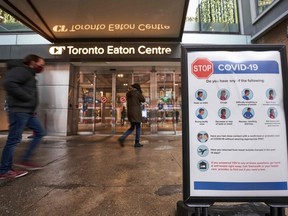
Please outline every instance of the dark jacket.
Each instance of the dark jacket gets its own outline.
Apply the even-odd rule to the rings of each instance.
[[[25,65],[20,62],[8,62],[7,65],[8,72],[4,81],[4,87],[6,91],[9,111],[16,112],[34,113],[38,104],[37,80],[35,78],[36,73],[35,69],[29,67]]]
[[[141,92],[134,89],[130,90],[129,90],[126,95],[127,101],[127,105],[128,119],[131,123],[132,122],[138,123],[142,121],[142,117],[141,102],[145,102],[145,100],[144,96],[140,93]]]

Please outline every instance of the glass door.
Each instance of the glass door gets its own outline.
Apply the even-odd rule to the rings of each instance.
[[[112,87],[112,80],[113,75],[110,73],[102,73],[97,71],[95,72],[79,72],[80,77],[79,79],[78,90],[79,94],[78,99],[79,117],[78,124],[78,134],[84,134],[105,133],[112,134],[114,127],[114,105]]]
[[[141,68],[132,68],[135,70],[122,70],[118,68],[114,71],[106,70],[98,70],[91,72],[80,72],[78,79],[78,105],[79,109],[78,134],[92,134],[96,133],[101,134],[121,134],[128,129],[129,125],[127,114],[127,107],[126,94],[129,86],[134,83],[139,83],[142,89],[145,98],[145,102],[142,107],[142,134],[149,134],[166,133],[175,134],[182,131],[181,116],[181,76],[180,71],[165,71],[160,66],[156,69],[148,70]]]
[[[179,123],[180,113],[180,108],[178,102],[178,95],[176,98],[176,90],[175,73],[173,72],[157,72],[156,76],[157,82],[157,95],[158,99],[157,104],[158,111],[157,112],[157,129],[158,133],[171,133],[175,134]]]
[[[78,134],[89,134],[94,133],[94,127],[95,111],[94,113],[95,107],[95,73],[91,72],[79,72],[78,93],[78,107],[79,111],[78,128]]]
[[[126,94],[128,90],[128,88],[132,83],[132,71],[120,71],[122,72],[117,72],[115,77],[116,79],[116,99],[115,97],[116,106],[115,104],[116,109],[115,116],[116,122],[115,120],[116,133],[122,134],[123,133],[129,128],[130,124],[128,120],[127,111],[127,105]]]
[[[122,72],[116,74],[116,133],[122,133],[127,130],[131,126],[128,120],[127,111],[127,107],[126,94],[129,86],[134,83],[139,83],[146,101],[141,108],[142,108],[142,114],[143,118],[142,125],[142,133],[150,133],[149,109],[150,93],[150,78],[149,74],[145,73],[134,72]]]
[[[115,108],[114,104],[115,104],[114,98],[113,85],[113,80],[114,74],[103,71],[104,72],[95,72],[95,112],[95,122],[94,126],[95,130],[95,133],[104,134],[109,134],[114,133],[115,129]]]

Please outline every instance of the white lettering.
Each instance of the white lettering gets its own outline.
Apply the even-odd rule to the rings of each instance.
[[[67,48],[64,46],[53,46],[49,48],[49,53],[53,55],[62,55],[63,51]]]
[[[246,65],[244,64],[220,64],[218,67],[219,70],[222,71],[235,71],[237,70],[244,71],[248,69]]]
[[[106,51],[108,55],[134,55],[136,52],[136,48],[138,52],[138,53],[142,55],[168,55],[172,53],[172,49],[169,47],[163,47],[159,46],[155,47],[148,47],[144,45],[140,45],[138,48],[126,46],[120,46],[108,45],[106,49],[102,47],[89,47],[59,46],[53,46],[49,48],[49,53],[53,55],[62,55],[63,51],[67,50],[69,55],[101,55],[105,54],[105,50]],[[197,65],[199,66],[201,70],[202,65]],[[207,66],[206,64],[202,67]],[[198,70],[196,67],[196,71]]]
[[[116,54],[135,54],[135,48],[133,47],[126,47],[118,46],[120,47],[115,47],[111,45],[109,46],[107,46],[107,54],[111,55]]]
[[[85,55],[90,54],[88,55],[99,54],[104,54],[105,51],[104,48],[98,47],[97,46],[89,48],[76,48],[73,46],[67,46],[69,54],[78,55]]]
[[[139,54],[146,54],[150,55],[155,54],[161,55],[166,54],[171,54],[172,52],[171,48],[167,47],[159,47],[161,46],[155,47],[147,47],[143,45],[139,46],[138,50]]]
[[[201,72],[211,71],[212,69],[212,65],[195,65],[194,64],[193,69],[194,72],[203,71]]]

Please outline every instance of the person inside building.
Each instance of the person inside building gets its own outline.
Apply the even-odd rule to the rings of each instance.
[[[179,120],[179,116],[180,114],[178,110],[175,111],[176,119],[176,124],[178,124]]]
[[[136,131],[135,142],[134,147],[143,147],[143,146],[140,142],[141,123],[142,119],[142,115],[141,104],[145,102],[145,99],[143,95],[142,96],[142,91],[140,86],[138,83],[134,83],[136,84],[131,85],[127,93],[126,92],[127,104],[127,116],[129,121],[131,125],[129,129],[118,139],[118,141],[121,147],[124,147],[124,144],[125,140],[134,130],[136,127]]]
[[[34,54],[30,54],[24,58],[23,63],[15,62],[8,63],[7,66],[8,71],[4,83],[4,87],[7,93],[8,107],[9,129],[7,140],[2,152],[0,171],[0,179],[17,178],[25,175],[29,172],[25,170],[15,170],[12,168],[14,152],[16,145],[20,143],[22,139],[22,134],[25,128],[27,127],[31,129],[35,132],[35,135],[28,145],[28,146],[18,163],[13,164],[15,165],[30,170],[42,169],[43,168],[35,164],[30,161],[32,155],[35,151],[43,136],[45,136],[45,131],[42,125],[36,115],[34,115],[38,102],[38,96],[36,74],[42,72],[45,63],[44,59]]]
[[[127,112],[126,114],[126,109],[124,105],[121,112],[121,126],[124,126],[126,116]]]

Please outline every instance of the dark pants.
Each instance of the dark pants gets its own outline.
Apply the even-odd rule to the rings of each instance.
[[[130,127],[122,136],[123,140],[125,140],[127,136],[131,134],[134,130],[136,126],[136,130],[135,143],[139,142],[140,138],[141,127],[141,123],[139,122],[135,123],[137,122],[130,122],[131,126]]]
[[[32,129],[35,134],[34,138],[30,142],[28,147],[24,153],[21,158],[22,161],[28,161],[36,148],[40,142],[43,136],[45,136],[45,131],[41,123],[36,115],[28,113],[9,112],[9,132],[6,143],[2,152],[2,157],[1,162],[0,173],[4,173],[12,169],[13,157],[16,145],[20,143],[22,139],[22,134],[26,126],[31,129]]]
[[[121,117],[121,126],[123,126],[125,121],[125,117]]]

